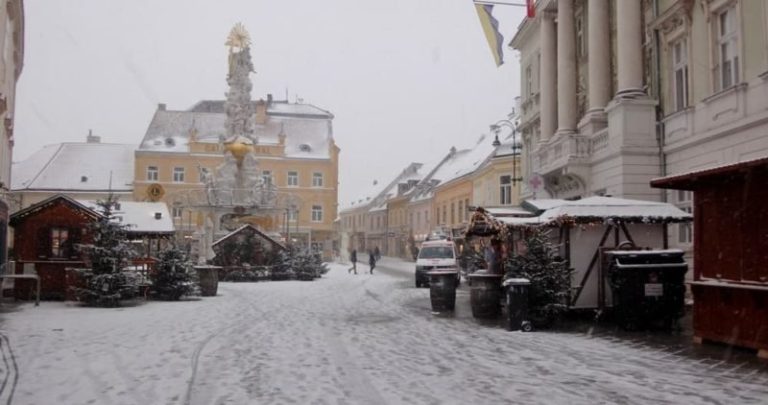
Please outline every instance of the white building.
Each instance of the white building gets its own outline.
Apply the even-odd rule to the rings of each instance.
[[[741,0],[540,0],[536,2],[536,18],[524,19],[509,46],[520,51],[522,88],[521,117],[525,177],[537,174],[543,176],[547,196],[555,198],[571,198],[595,195],[609,195],[626,198],[670,201],[690,212],[692,206],[690,193],[675,193],[649,188],[650,179],[768,155],[768,2]],[[692,242],[690,225],[680,225],[670,235],[684,247]],[[522,198],[529,198],[532,193],[526,189]]]

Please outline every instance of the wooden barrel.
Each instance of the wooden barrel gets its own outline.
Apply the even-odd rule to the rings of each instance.
[[[217,296],[218,278],[218,266],[196,266],[195,268],[197,272],[202,296]]]
[[[473,317],[485,319],[490,319],[498,317],[501,312],[501,301],[502,297],[501,280],[502,276],[499,274],[487,273],[483,271],[479,271],[469,275],[471,281],[470,300]]]
[[[430,299],[433,312],[449,311],[453,311],[455,307],[455,302],[458,272],[454,270],[452,271],[432,271],[428,272],[430,283]]]

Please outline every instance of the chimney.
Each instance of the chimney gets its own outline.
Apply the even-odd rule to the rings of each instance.
[[[159,103],[157,109],[160,111],[165,111],[166,109],[166,104],[164,103]]]
[[[256,114],[255,120],[257,124],[262,125],[266,123],[267,119],[267,104],[262,98],[256,102],[256,109],[255,116]]]
[[[156,220],[160,220],[162,217],[162,213],[160,212],[156,212],[155,211],[154,216]]]
[[[100,136],[93,135],[91,128],[90,130],[89,128],[89,133],[88,133],[86,142],[89,143],[100,143]]]

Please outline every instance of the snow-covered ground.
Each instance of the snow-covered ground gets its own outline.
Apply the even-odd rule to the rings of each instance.
[[[738,363],[706,357],[698,358],[634,339],[566,332],[508,332],[494,324],[482,324],[471,319],[466,284],[459,290],[455,316],[438,316],[431,314],[428,289],[413,289],[412,264],[385,259],[371,276],[363,263],[357,275],[348,274],[344,265],[332,265],[331,273],[313,282],[219,283],[219,296],[184,302],[148,302],[132,307],[116,309],[81,308],[68,303],[44,302],[41,306],[4,304],[0,322],[3,373],[0,377],[0,402],[18,404],[253,404],[271,403],[320,404],[568,403],[573,404],[613,403],[758,404],[768,399],[768,374],[764,365],[748,362]]]

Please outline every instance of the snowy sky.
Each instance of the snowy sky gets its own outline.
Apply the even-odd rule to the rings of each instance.
[[[297,97],[335,113],[334,136],[341,150],[339,203],[343,205],[374,179],[388,181],[411,161],[433,161],[452,147],[467,147],[494,122],[509,113],[519,92],[519,59],[506,46],[525,13],[524,8],[496,6],[494,14],[500,21],[505,47],[505,64],[497,69],[485,40],[471,0],[188,0],[143,0],[121,1],[87,0],[26,0],[25,5],[26,29],[24,69],[18,85],[15,161],[22,160],[46,144],[84,140],[90,128],[106,142],[139,144],[158,103],[166,103],[169,109],[185,109],[202,99],[223,99],[226,88],[226,37],[235,22],[242,22],[250,32],[255,70],[253,99],[263,98],[268,93],[295,101]]]

